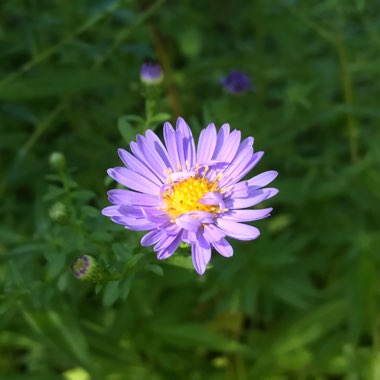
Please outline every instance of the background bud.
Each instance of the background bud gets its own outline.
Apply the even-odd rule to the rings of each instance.
[[[66,165],[66,160],[64,155],[60,152],[52,152],[49,158],[49,162],[52,168],[58,171],[63,170],[65,169]]]
[[[140,77],[142,82],[147,85],[156,85],[162,82],[163,78],[163,72],[161,66],[158,64],[149,63],[145,63],[141,66]]]
[[[105,280],[105,272],[103,268],[102,268],[94,257],[87,255],[83,255],[76,258],[72,264],[71,269],[75,277],[81,281],[98,282]]]
[[[60,202],[56,202],[50,207],[49,211],[49,215],[53,222],[64,223],[68,221],[68,211],[67,207],[64,203]]]
[[[231,72],[225,77],[220,80],[220,83],[228,93],[235,94],[242,94],[254,89],[254,87],[252,86],[250,77],[246,74],[235,70],[231,70]]]

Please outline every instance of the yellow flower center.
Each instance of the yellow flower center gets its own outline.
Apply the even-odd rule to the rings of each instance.
[[[177,218],[179,215],[194,211],[204,211],[214,213],[219,212],[219,207],[216,205],[206,205],[199,202],[206,193],[218,191],[217,186],[217,181],[219,178],[213,182],[209,182],[206,178],[194,176],[196,177],[190,177],[178,183],[172,185],[171,190],[163,194],[164,205],[165,205],[164,209],[173,219]]]

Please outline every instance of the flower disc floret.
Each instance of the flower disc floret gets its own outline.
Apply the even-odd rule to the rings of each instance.
[[[176,218],[183,214],[186,214],[191,212],[202,211],[212,213],[216,213],[221,209],[214,205],[208,205],[200,202],[206,194],[217,191],[217,182],[211,182],[207,179],[202,177],[194,176],[186,179],[173,185],[163,193],[163,198],[165,206],[164,210],[170,215],[172,222]]]

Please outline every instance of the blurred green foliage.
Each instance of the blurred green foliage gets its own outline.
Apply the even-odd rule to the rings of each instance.
[[[0,234],[0,378],[8,380],[71,380],[214,379],[297,380],[380,379],[379,214],[380,210],[379,43],[380,21],[377,1],[355,0],[324,0],[317,2],[290,0],[219,1],[55,0],[14,0],[0,2],[0,170],[1,217]],[[267,152],[257,171],[273,169],[281,173],[275,184],[281,193],[269,203],[276,208],[271,218],[258,223],[263,235],[254,242],[234,242],[235,256],[229,260],[214,255],[211,269],[202,277],[197,276],[184,249],[166,262],[157,262],[152,251],[139,245],[141,234],[124,230],[101,216],[99,210],[107,204],[106,191],[113,186],[105,178],[105,169],[119,164],[116,151],[146,126],[159,128],[166,114],[145,120],[144,98],[139,82],[139,67],[146,60],[158,60],[165,70],[165,83],[156,112],[184,116],[196,133],[210,122],[226,123],[256,138],[255,149]],[[95,286],[77,281],[68,270],[74,257],[90,253],[113,273],[122,273],[124,278]],[[234,97],[222,91],[217,81],[232,68],[247,72],[255,82],[256,92]],[[51,166],[48,159],[54,151],[63,152],[67,162],[62,166]]]

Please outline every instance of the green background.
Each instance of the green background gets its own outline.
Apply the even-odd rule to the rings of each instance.
[[[242,380],[380,380],[380,296],[379,267],[380,155],[379,108],[380,86],[380,18],[378,1],[352,0],[156,1],[16,0],[0,2],[0,170],[0,379],[50,380],[231,379]],[[119,165],[116,149],[125,146],[149,124],[160,134],[163,119],[174,121],[179,114],[187,120],[196,135],[211,121],[218,126],[227,121],[245,136],[255,136],[255,149],[266,153],[252,174],[274,169],[280,173],[274,184],[281,192],[262,206],[275,208],[271,218],[255,223],[263,233],[253,242],[233,242],[235,256],[227,260],[214,253],[211,267],[202,278],[194,272],[187,249],[181,249],[167,262],[157,262],[151,249],[139,246],[140,233],[125,230],[101,215],[99,210],[108,204],[105,193],[115,185],[106,179],[105,169]],[[144,92],[139,81],[140,65],[147,60],[160,62],[166,73],[156,111],[162,114],[146,123]],[[122,273],[123,279],[97,285],[78,281],[69,270],[74,257],[88,253],[114,273]],[[218,83],[233,68],[250,74],[257,90],[236,97],[225,92]],[[58,168],[48,163],[52,151],[63,152],[67,164]],[[143,118],[120,118],[125,115],[137,115]],[[64,209],[57,217],[57,207]]]

